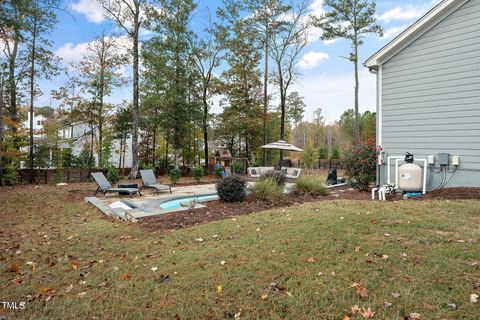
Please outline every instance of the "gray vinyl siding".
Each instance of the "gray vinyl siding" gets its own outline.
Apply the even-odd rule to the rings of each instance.
[[[396,156],[409,152],[414,154],[417,159],[444,152],[460,156],[460,167],[449,186],[480,186],[480,0],[470,0],[394,56],[382,65],[382,145],[387,155]],[[433,175],[432,187],[438,184],[439,175]]]

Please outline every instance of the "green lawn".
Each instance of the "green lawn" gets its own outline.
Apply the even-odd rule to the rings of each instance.
[[[258,213],[173,232],[153,233],[142,230],[137,224],[107,220],[93,208],[82,201],[83,195],[49,186],[36,189],[29,187],[3,189],[0,195],[1,215],[0,244],[0,301],[27,301],[25,310],[8,311],[0,309],[10,319],[233,319],[235,313],[242,319],[343,319],[346,315],[352,319],[363,319],[362,315],[352,313],[351,307],[369,308],[376,312],[372,319],[403,319],[411,313],[421,313],[421,319],[479,319],[480,303],[470,303],[470,294],[480,294],[480,201],[387,202],[357,201],[328,201]],[[82,189],[87,185],[70,185],[71,189]]]

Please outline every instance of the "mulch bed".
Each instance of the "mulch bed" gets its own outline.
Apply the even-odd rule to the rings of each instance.
[[[275,208],[295,206],[304,203],[328,200],[366,200],[371,199],[370,194],[361,192],[347,188],[340,188],[338,189],[333,189],[331,195],[327,196],[297,195],[291,195],[287,203],[277,203],[273,204],[249,199],[242,203],[227,203],[216,201],[205,202],[206,208],[196,209],[192,211],[173,212],[159,216],[144,218],[139,221],[139,226],[144,229],[151,231],[168,230],[176,230],[185,228],[214,221],[226,219],[237,216],[247,215],[253,213]]]
[[[422,197],[426,200],[432,199],[445,200],[472,200],[470,199],[480,200],[480,188],[448,188],[434,191]]]

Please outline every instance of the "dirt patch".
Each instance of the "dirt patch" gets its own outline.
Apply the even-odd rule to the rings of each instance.
[[[241,216],[270,209],[295,206],[300,204],[319,201],[332,200],[366,200],[370,199],[369,194],[348,188],[333,189],[330,196],[325,196],[297,195],[292,194],[289,196],[286,203],[275,203],[275,204],[248,199],[242,203],[226,203],[218,201],[203,202],[207,207],[191,211],[175,212],[154,217],[150,217],[140,220],[139,224],[142,228],[152,231],[181,229],[214,221],[226,219],[236,216]]]
[[[423,197],[426,201],[428,199],[449,200],[468,200],[472,199],[476,200],[480,200],[480,188],[447,188],[431,192]]]

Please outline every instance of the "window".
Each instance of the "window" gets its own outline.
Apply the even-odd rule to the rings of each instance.
[[[37,120],[37,125],[42,125],[43,123],[43,121],[39,120]]]

